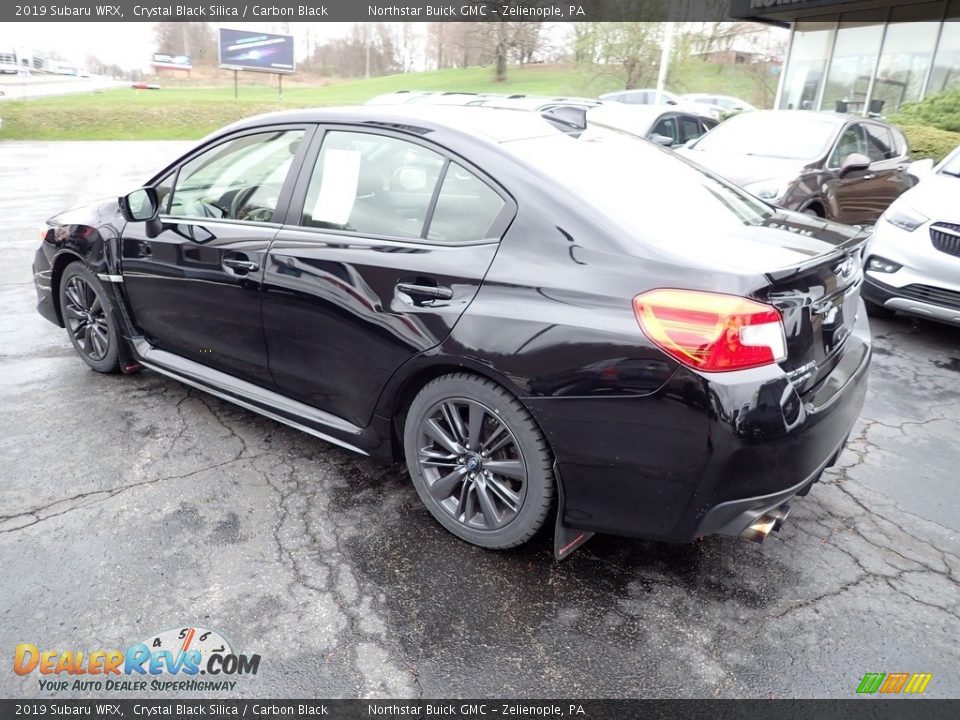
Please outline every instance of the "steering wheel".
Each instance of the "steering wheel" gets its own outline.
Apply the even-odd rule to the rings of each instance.
[[[258,188],[255,184],[237,191],[231,202],[228,217],[231,219],[240,219],[240,212],[247,203]]]

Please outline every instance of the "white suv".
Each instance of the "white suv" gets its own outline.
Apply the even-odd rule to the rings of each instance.
[[[896,311],[960,326],[960,203],[960,146],[936,167],[922,175],[918,184],[900,196],[886,211],[876,225],[865,254],[865,282],[861,293],[871,314],[880,316],[891,315]]]

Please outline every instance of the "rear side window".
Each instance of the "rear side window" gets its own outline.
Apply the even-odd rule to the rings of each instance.
[[[307,191],[301,222],[304,226],[349,231],[361,234],[421,238],[431,203],[445,160],[442,155],[422,146],[396,138],[368,133],[344,131],[328,131],[325,136]]]
[[[483,181],[457,163],[450,162],[444,177],[427,235],[427,239],[441,242],[462,243],[474,242],[490,238],[491,229],[504,207],[505,201]]]
[[[894,140],[889,130],[883,126],[871,124],[865,125],[868,150],[868,156],[871,162],[895,158],[898,154],[896,148]]]

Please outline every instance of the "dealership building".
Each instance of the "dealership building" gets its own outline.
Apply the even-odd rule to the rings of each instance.
[[[885,115],[895,113],[904,103],[913,102],[946,89],[960,86],[960,0],[911,1],[879,0],[732,0],[731,16],[785,25],[792,29],[776,97],[776,107],[784,109],[835,110],[857,114]]]

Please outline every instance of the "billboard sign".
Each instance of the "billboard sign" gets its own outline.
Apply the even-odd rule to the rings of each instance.
[[[164,53],[153,53],[152,66],[159,67],[181,69],[186,69],[188,70],[192,68],[192,61],[191,57],[187,55]]]
[[[293,73],[295,68],[293,37],[288,35],[281,35],[237,29],[219,28],[219,62],[221,67],[275,73]]]

